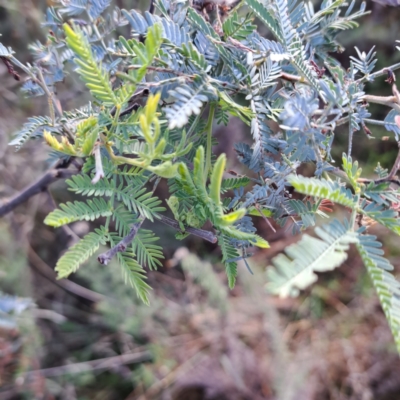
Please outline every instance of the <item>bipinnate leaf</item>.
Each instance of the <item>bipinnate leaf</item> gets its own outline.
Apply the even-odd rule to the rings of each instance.
[[[355,233],[351,231],[347,223],[343,224],[336,220],[331,223],[315,229],[318,238],[312,237],[306,234],[302,236],[301,240],[285,249],[285,254],[280,254],[272,259],[273,266],[267,268],[267,289],[272,293],[277,294],[282,297],[293,296],[297,296],[301,290],[306,288],[317,280],[316,272],[323,272],[332,270],[342,264],[347,258],[347,253],[350,243],[357,243],[357,237]]]

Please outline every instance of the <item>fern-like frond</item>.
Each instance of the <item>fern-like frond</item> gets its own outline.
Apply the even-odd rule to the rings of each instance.
[[[111,0],[91,0],[89,3],[89,8],[88,13],[91,18],[94,19],[98,18],[109,6],[111,4]]]
[[[77,221],[83,220],[92,221],[101,217],[112,216],[112,211],[106,201],[103,199],[94,198],[93,200],[88,200],[86,203],[84,202],[77,201],[73,203],[69,202],[60,205],[60,209],[54,210],[48,215],[44,221],[44,223],[50,226],[57,227]]]
[[[5,47],[1,42],[0,44],[0,57],[11,58],[14,53],[14,51],[9,47]]]
[[[378,204],[383,204],[387,206],[391,203],[396,203],[400,202],[400,194],[398,190],[392,190],[390,187],[390,183],[386,182],[375,184],[374,182],[370,182],[363,192],[364,195]]]
[[[160,206],[161,202],[158,198],[152,195],[152,193],[145,188],[137,189],[138,188],[128,187],[124,189],[118,189],[115,193],[118,200],[123,202],[128,209],[128,210],[137,214],[140,214],[145,217],[152,221],[158,212],[166,211],[164,207]]]
[[[105,245],[106,241],[106,235],[104,230],[96,229],[95,231],[88,234],[77,243],[68,250],[63,255],[58,261],[56,265],[55,270],[58,274],[58,279],[66,278],[72,273],[76,272],[80,265],[84,262],[99,248],[100,244]]]
[[[67,1],[64,7],[63,7],[59,10],[60,14],[64,14],[68,16],[78,16],[87,10],[88,2],[88,0],[71,0]]]
[[[323,179],[307,178],[302,176],[290,175],[288,177],[288,182],[294,187],[297,192],[307,195],[323,199],[327,199],[338,204],[349,207],[353,209],[358,206],[354,198],[353,194],[343,186],[336,182],[330,182]]]
[[[127,82],[118,89],[117,96],[121,104],[124,105],[128,102],[136,90],[138,84],[142,81],[146,74],[148,66],[150,66],[154,58],[157,54],[163,41],[162,36],[162,25],[156,22],[154,25],[148,28],[145,42],[143,43],[133,39],[127,40],[123,37],[120,37],[119,41],[124,50],[133,57],[132,63],[139,67],[131,70],[128,74],[119,74],[119,77],[127,81]]]
[[[187,14],[187,18],[196,30],[197,30],[206,36],[208,43],[212,42],[213,45],[218,52],[221,57],[226,61],[228,68],[231,62],[231,60],[228,52],[224,46],[220,44],[220,39],[218,35],[210,24],[204,18],[200,16],[200,14],[191,8],[189,8]],[[197,38],[199,41],[201,35],[198,35]]]
[[[371,203],[362,210],[363,214],[370,218],[374,219],[376,221],[392,231],[398,235],[400,235],[400,220],[398,216],[398,212],[392,209],[388,209],[384,208],[384,206],[373,203]]]
[[[365,75],[366,75],[370,74],[373,70],[377,61],[375,57],[376,53],[374,50],[375,46],[373,46],[367,55],[365,52],[360,52],[360,51],[356,46],[355,49],[359,58],[357,59],[356,57],[350,56],[350,58],[354,64],[355,67],[361,72]]]
[[[198,69],[206,70],[208,66],[207,62],[204,55],[200,53],[196,47],[190,42],[186,44],[183,44],[181,48],[178,50],[187,60],[190,64],[194,66]]]
[[[280,0],[276,2],[277,17],[281,30],[283,38],[283,44],[286,50],[291,56],[291,61],[301,75],[303,75],[318,92],[320,89],[319,83],[315,78],[306,60],[306,56],[301,39],[298,33],[294,28],[291,23],[287,0]]]
[[[299,217],[301,220],[301,225],[300,229],[305,229],[311,226],[315,226],[315,216],[318,209],[315,203],[314,205],[309,202],[304,203],[299,200],[292,199],[287,201],[287,207],[291,215]]]
[[[283,43],[284,39],[282,31],[278,23],[271,12],[261,3],[257,0],[247,0],[246,4],[250,7],[250,8],[257,16],[268,28],[281,43]]]
[[[97,61],[94,55],[93,55],[91,47],[83,32],[76,26],[72,29],[68,24],[64,24],[64,29],[66,36],[66,41],[68,45],[74,52],[77,56],[74,60],[78,67],[77,71],[95,98],[101,101],[104,105],[109,106],[117,105],[118,102],[111,86],[108,72]]]
[[[243,177],[239,177],[223,179],[221,183],[221,192],[225,192],[229,190],[237,189],[241,187],[244,187],[250,183],[250,179],[248,177],[244,176]]]
[[[121,237],[127,236],[131,228],[132,224],[138,222],[137,217],[135,214],[129,211],[122,204],[113,211],[112,218],[115,223],[115,229]]]
[[[42,137],[44,130],[52,130],[52,123],[51,118],[45,117],[39,116],[41,117],[34,117],[28,118],[28,121],[23,125],[22,129],[15,133],[13,140],[8,144],[11,146],[16,146],[16,150],[19,150],[26,141],[32,138]]]
[[[400,284],[389,271],[393,270],[393,267],[389,261],[381,256],[385,253],[381,250],[382,244],[376,240],[376,236],[359,234],[356,246],[374,286],[389,324],[397,346],[398,351],[400,352]]]
[[[72,176],[71,179],[65,180],[69,187],[69,190],[82,195],[89,196],[111,196],[114,191],[114,185],[108,179],[104,178],[100,180],[96,183],[92,183],[92,177],[86,174],[82,173],[82,174]]]
[[[149,28],[155,24],[160,23],[162,27],[161,33],[163,38],[178,47],[189,42],[189,38],[186,26],[182,27],[176,22],[166,18],[160,18],[147,12],[143,16],[135,10],[122,10],[122,13],[131,25],[133,37],[146,34]]]
[[[190,116],[199,114],[204,103],[210,100],[216,100],[216,92],[213,88],[202,81],[201,78],[196,78],[192,86],[186,85],[182,85],[169,92],[170,96],[172,96],[175,101],[173,105],[165,109],[165,112],[169,122],[169,129],[182,128],[188,121]]]
[[[236,248],[230,244],[230,238],[224,235],[222,235],[218,238],[218,242],[221,248],[222,253],[223,257],[222,262],[224,263],[230,289],[233,289],[235,285],[237,273],[237,264],[236,260],[240,257],[238,252]]]
[[[135,237],[132,243],[132,251],[136,254],[139,264],[143,265],[147,265],[151,269],[157,269],[157,266],[163,266],[160,260],[164,258],[161,246],[155,244],[159,239],[152,231],[145,229],[140,229],[138,233]]]
[[[256,29],[256,25],[252,24],[253,18],[251,14],[246,15],[244,18],[239,16],[237,12],[229,14],[223,24],[223,31],[225,36],[233,38],[237,40],[244,40]]]
[[[278,294],[282,297],[293,296],[297,296],[300,290],[304,289],[317,280],[317,276],[314,272],[323,272],[332,270],[342,264],[347,258],[347,252],[349,244],[357,241],[357,237],[350,229],[347,223],[344,225],[335,219],[331,224],[316,228],[315,231],[319,238],[315,238],[305,234],[299,242],[290,246],[285,249],[285,254],[280,254],[271,260],[274,266],[268,268],[267,273],[268,282],[267,289],[274,294]]]
[[[142,267],[138,263],[134,258],[136,256],[132,253],[127,252],[123,253],[117,253],[118,260],[122,268],[125,281],[131,285],[135,290],[137,295],[145,304],[149,305],[149,294],[151,287],[147,284],[146,279],[146,274]]]

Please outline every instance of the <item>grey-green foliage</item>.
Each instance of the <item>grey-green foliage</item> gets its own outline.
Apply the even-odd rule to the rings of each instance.
[[[267,286],[272,293],[278,294],[284,297],[298,295],[300,289],[304,289],[317,280],[317,276],[314,272],[323,272],[331,270],[341,265],[347,258],[347,253],[350,243],[357,242],[356,235],[349,226],[347,220],[343,226],[338,220],[333,220],[332,223],[315,228],[315,232],[318,238],[304,234],[299,242],[290,246],[285,250],[285,254],[280,254],[273,259],[274,267],[269,268],[267,272],[267,276],[270,282]]]
[[[48,9],[44,26],[49,31],[45,43],[31,45],[36,61],[31,66],[20,63],[11,50],[0,45],[0,55],[6,63],[22,70],[28,78],[21,88],[28,96],[48,96],[49,116],[31,117],[11,143],[18,148],[28,139],[42,136],[52,149],[52,161],[83,159],[83,170],[68,181],[70,190],[89,199],[63,205],[48,216],[46,222],[55,227],[78,220],[100,219],[101,227],[90,233],[66,252],[56,265],[61,277],[74,271],[103,243],[114,246],[144,218],[156,223],[166,210],[153,192],[161,178],[168,181],[170,196],[167,202],[180,228],[178,239],[188,236],[187,227],[201,229],[208,220],[212,225],[220,247],[230,288],[236,283],[237,261],[252,255],[252,247],[268,248],[268,243],[257,234],[251,218],[272,218],[281,226],[291,224],[295,234],[317,224],[316,237],[307,235],[272,261],[273,266],[267,270],[269,290],[282,295],[294,295],[317,279],[314,272],[334,269],[346,260],[349,243],[355,243],[376,289],[400,350],[399,290],[377,241],[361,227],[373,220],[400,235],[397,206],[400,195],[391,187],[396,178],[378,166],[376,179],[362,179],[358,164],[350,158],[354,132],[369,132],[367,125],[382,125],[397,138],[400,134],[399,105],[392,97],[385,103],[392,108],[383,121],[372,119],[368,104],[377,100],[367,95],[365,84],[399,68],[399,63],[386,70],[375,71],[377,48],[366,53],[356,49],[357,57],[350,58],[350,68],[345,69],[333,55],[343,50],[338,39],[340,32],[358,27],[358,19],[367,14],[365,2],[356,10],[354,2],[325,0],[318,11],[311,4],[294,0],[248,1],[224,15],[214,11],[209,19],[185,1],[155,0],[155,13],[110,9],[108,0],[72,0],[67,3],[60,1]],[[162,264],[162,249],[151,230],[139,229],[131,244],[116,254],[125,279],[132,284],[141,300],[148,302],[149,286],[145,280],[145,267],[153,269]],[[226,124],[231,116],[238,117],[249,126],[253,143],[235,143],[235,150],[241,163],[253,172],[249,176],[225,177],[226,155],[214,156],[213,120]],[[66,75],[63,67],[72,62],[76,72],[94,100],[82,109],[61,110],[55,91]],[[343,157],[341,169],[330,154],[340,125],[348,126],[348,155]],[[327,218],[326,205],[332,203],[342,206],[347,215],[340,221],[320,222],[318,217]],[[298,167],[305,163],[315,165],[314,176],[297,176]],[[255,18],[270,32],[268,38],[261,36],[255,25]],[[130,30],[128,37],[117,37],[116,32],[126,25]],[[302,196],[292,198],[291,186]]]

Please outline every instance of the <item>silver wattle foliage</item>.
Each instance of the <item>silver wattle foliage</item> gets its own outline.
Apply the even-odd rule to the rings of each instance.
[[[399,195],[392,185],[397,183],[398,162],[389,173],[377,166],[378,179],[363,179],[357,163],[351,157],[354,134],[368,141],[372,135],[369,126],[380,125],[399,140],[400,97],[395,82],[394,72],[400,64],[375,72],[377,49],[364,52],[357,49],[348,69],[343,68],[333,55],[344,50],[337,39],[340,33],[358,26],[358,20],[368,13],[365,2],[356,10],[354,2],[325,0],[317,11],[312,4],[295,0],[247,1],[245,10],[225,2],[193,4],[178,0],[154,0],[155,13],[110,8],[110,0],[60,0],[57,6],[48,9],[44,26],[48,32],[47,41],[30,45],[35,61],[33,65],[22,65],[11,51],[0,44],[0,58],[25,72],[26,76],[22,89],[27,96],[48,96],[50,116],[32,116],[10,143],[19,149],[28,139],[45,137],[53,145],[52,162],[75,155],[70,139],[82,144],[79,155],[85,162],[81,174],[67,181],[71,190],[94,199],[62,205],[46,219],[56,226],[82,219],[107,218],[107,223],[84,238],[67,253],[61,275],[65,276],[74,270],[102,244],[108,242],[115,250],[135,225],[135,238],[126,253],[115,251],[129,281],[144,301],[148,301],[143,265],[153,268],[160,264],[161,249],[151,231],[139,229],[142,219],[162,219],[163,208],[160,201],[145,184],[154,182],[155,176],[168,179],[171,196],[168,201],[179,230],[178,239],[201,228],[207,220],[212,222],[222,253],[230,286],[234,286],[238,261],[245,260],[252,254],[252,247],[266,247],[266,242],[256,235],[252,217],[270,219],[296,233],[316,225],[318,218],[323,222],[315,231],[318,238],[304,234],[300,241],[272,260],[272,266],[268,268],[269,290],[281,296],[295,295],[316,280],[315,272],[330,271],[344,262],[350,243],[355,244],[377,291],[400,351],[400,286],[389,271],[394,268],[385,258],[376,237],[367,233],[366,221],[375,221],[400,235],[398,211]],[[227,123],[230,116],[238,117],[249,126],[251,137],[247,143],[235,143],[235,150],[248,175],[224,178],[225,159],[211,157],[213,116],[218,122]],[[62,111],[55,94],[72,65],[93,96],[93,101],[81,109]],[[366,94],[366,83],[386,75],[394,93],[388,99]],[[348,150],[341,161],[332,159],[335,134],[340,126],[348,128]],[[151,152],[158,155],[143,167],[126,165],[117,169],[114,161],[128,155],[145,160]],[[347,214],[341,221],[328,221],[326,203],[343,206]],[[369,109],[370,102],[392,107],[383,121],[373,118]],[[303,177],[296,173],[304,163],[314,166],[313,176]],[[157,113],[144,108],[145,100],[153,101],[159,95]],[[262,37],[254,24],[255,17],[269,31],[268,38]],[[116,36],[126,26],[131,31],[128,38]],[[150,130],[144,121],[144,114],[156,122]],[[385,4],[398,5],[398,0],[379,0]],[[112,139],[106,141],[104,132],[111,132]],[[207,107],[211,118],[206,122],[204,117]],[[108,231],[112,221],[117,232]],[[53,138],[57,136],[64,138],[62,143]],[[293,197],[293,190],[304,196]]]

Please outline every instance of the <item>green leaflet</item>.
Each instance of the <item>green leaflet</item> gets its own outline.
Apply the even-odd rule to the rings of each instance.
[[[84,262],[99,248],[100,244],[105,245],[106,243],[106,234],[104,229],[96,229],[95,232],[91,232],[64,253],[57,263],[55,269],[58,275],[58,279],[67,278],[72,273],[76,272],[80,265]]]
[[[238,189],[236,188],[244,187],[249,184],[251,180],[248,177],[244,176],[240,176],[242,177],[222,179],[221,186],[222,193],[228,190]]]
[[[74,60],[79,67],[77,71],[93,95],[97,99],[107,106],[118,105],[117,99],[112,89],[110,82],[110,78],[107,72],[102,68],[101,64],[98,64],[93,55],[90,44],[82,31],[77,27],[71,28],[66,22],[63,26],[66,37],[66,41],[68,45],[78,57]]]
[[[136,255],[139,265],[147,265],[151,269],[155,270],[158,266],[162,267],[161,259],[164,259],[164,257],[161,246],[154,244],[155,242],[159,241],[159,237],[156,237],[152,231],[145,229],[139,229],[138,233],[135,237],[132,243],[132,252]]]
[[[45,218],[44,223],[53,227],[57,227],[77,221],[83,220],[92,221],[101,217],[112,216],[112,211],[106,201],[103,199],[94,198],[93,200],[87,200],[87,203],[76,201],[73,203],[69,202],[60,205],[60,209],[53,211]]]
[[[207,62],[203,54],[200,53],[194,45],[190,42],[187,44],[183,44],[181,49],[177,50],[180,51],[183,56],[186,57],[188,62],[195,65],[197,67],[206,70],[208,66]]]
[[[343,186],[336,182],[330,182],[323,179],[309,178],[293,175],[289,175],[287,179],[290,184],[295,188],[297,192],[310,196],[314,196],[318,198],[331,200],[331,201],[353,209],[358,207],[358,202],[354,198],[353,194]]]
[[[343,154],[342,158],[343,168],[348,177],[351,184],[356,194],[360,193],[361,189],[360,190],[360,185],[361,184],[356,181],[360,178],[362,172],[362,168],[358,168],[358,163],[357,161],[353,163],[351,157],[347,157],[347,155]]]
[[[277,294],[283,297],[298,295],[300,290],[304,289],[316,281],[317,277],[316,272],[322,272],[329,271],[341,265],[347,258],[347,253],[350,243],[356,243],[358,239],[355,233],[351,231],[347,222],[344,226],[339,221],[335,220],[328,225],[324,225],[315,229],[318,239],[307,235],[303,235],[300,241],[290,246],[285,249],[285,254],[280,254],[272,259],[273,267],[267,268],[267,277],[268,281],[267,288],[271,293]]]
[[[128,102],[137,89],[137,85],[143,80],[147,72],[148,67],[152,64],[154,58],[158,53],[163,42],[162,35],[162,28],[160,24],[156,23],[148,29],[145,42],[144,44],[134,39],[130,39],[128,40],[121,36],[119,39],[120,44],[122,45],[127,53],[132,56],[132,64],[137,67],[132,69],[127,73],[118,72],[117,75],[127,82],[119,88],[117,94],[121,108]]]
[[[222,261],[225,264],[226,272],[228,278],[228,282],[230,289],[234,288],[236,280],[237,272],[237,266],[236,261],[239,257],[239,254],[236,248],[231,245],[229,241],[229,237],[225,236],[226,235],[221,235],[218,239],[218,244],[220,245],[223,257]]]
[[[283,34],[280,27],[279,27],[278,23],[274,17],[264,5],[257,0],[247,0],[246,3],[250,8],[257,16],[271,31],[278,40],[282,43],[284,40]]]
[[[51,118],[47,117],[40,116],[38,117],[32,117],[28,118],[28,122],[26,122],[20,130],[14,134],[14,137],[9,144],[11,146],[15,146],[18,151],[24,144],[27,141],[31,138],[36,136],[41,135],[44,129],[50,130],[52,123]]]
[[[256,29],[256,25],[252,23],[254,19],[253,15],[250,13],[243,17],[239,17],[238,12],[230,13],[223,23],[223,31],[225,36],[233,38],[237,40],[244,40]]]
[[[248,107],[240,105],[233,100],[228,94],[224,92],[220,92],[219,104],[223,111],[228,111],[231,115],[239,117],[240,119],[248,125],[250,125],[251,120],[254,118],[254,114],[252,110]]]
[[[377,293],[383,309],[390,326],[398,350],[400,353],[400,300],[399,296],[400,292],[400,284],[389,271],[393,270],[391,263],[383,257],[384,253],[381,249],[382,245],[376,240],[376,236],[372,235],[364,235],[360,233],[356,245],[357,248],[370,277]]]
[[[123,253],[117,253],[118,260],[122,268],[125,281],[131,285],[135,290],[137,295],[145,304],[149,305],[149,294],[151,287],[147,284],[146,279],[146,275],[144,270],[138,263],[134,258],[136,256],[132,253],[127,252]]]
[[[396,211],[392,209],[384,209],[378,206],[378,207],[368,207],[361,211],[363,214],[373,219],[392,231],[398,235],[400,235],[400,220]]]

